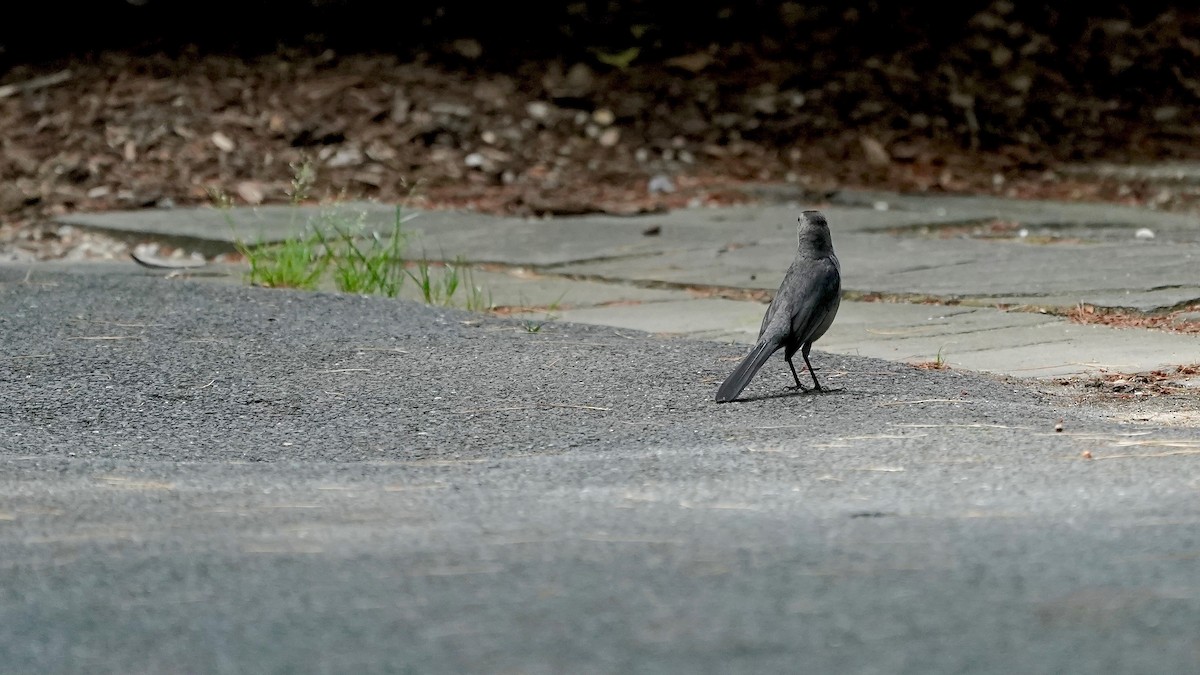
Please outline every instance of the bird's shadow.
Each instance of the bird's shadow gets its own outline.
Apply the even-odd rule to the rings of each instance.
[[[761,395],[752,397],[739,397],[726,402],[729,403],[744,403],[801,396],[819,396],[829,394],[839,394],[845,392],[845,388],[839,388],[833,389],[825,387],[820,390],[816,390],[811,388],[801,390],[791,389],[778,393]]]

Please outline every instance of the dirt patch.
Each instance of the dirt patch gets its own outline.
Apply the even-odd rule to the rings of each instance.
[[[0,40],[7,48],[0,65],[0,248],[42,241],[24,231],[66,211],[168,207],[205,203],[219,190],[248,205],[286,201],[296,165],[310,161],[318,174],[314,198],[340,196],[522,215],[629,214],[757,200],[761,183],[783,184],[792,199],[817,203],[838,187],[1100,201],[1181,209],[1200,202],[1200,187],[1067,175],[1068,164],[1098,159],[1127,162],[1200,157],[1200,85],[1188,65],[1200,54],[1200,14],[1159,3],[1047,10],[1001,0],[900,6],[853,0],[844,4],[698,2],[681,23],[673,6],[650,3],[564,3],[527,14],[525,35],[508,30],[506,6],[421,4],[398,8],[408,21],[363,22],[367,3],[291,3],[266,33],[252,21],[230,22],[210,6],[192,21],[165,21],[171,3],[123,3],[119,13],[102,3],[77,3],[84,22],[16,24]],[[147,39],[136,18],[154,20],[157,37]],[[1006,224],[993,223],[982,236],[1007,237]],[[22,54],[48,59],[9,67]]]
[[[1074,323],[1103,325],[1112,327],[1152,329],[1175,333],[1200,334],[1200,320],[1194,320],[1189,317],[1200,316],[1200,305],[1194,305],[1163,314],[1152,315],[1116,309],[1102,308],[1087,304],[1080,304],[1064,312],[1065,316]]]
[[[1192,364],[1142,373],[1107,373],[1085,378],[1066,378],[1055,381],[1059,388],[1049,392],[1065,397],[1078,405],[1083,405],[1100,412],[1114,421],[1136,424],[1157,424],[1192,427],[1200,426],[1200,364]]]

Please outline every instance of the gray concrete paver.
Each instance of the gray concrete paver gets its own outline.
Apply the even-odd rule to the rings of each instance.
[[[1076,365],[1107,363],[1140,370],[1200,361],[1200,346],[1194,336],[1075,326],[1061,319],[997,311],[996,306],[1068,308],[1081,304],[1145,311],[1165,311],[1200,301],[1200,222],[1193,216],[1098,204],[1024,202],[991,197],[915,196],[850,191],[837,194],[827,209],[848,292],[902,298],[931,297],[975,307],[969,312],[942,308],[943,319],[925,323],[919,333],[886,304],[846,303],[821,349],[907,360],[932,360],[940,350],[953,366],[1004,373],[1057,375],[1095,372],[1097,367]],[[476,281],[498,305],[537,307],[529,319],[557,318],[708,339],[744,341],[752,339],[763,309],[757,303],[696,297],[692,290],[774,290],[792,255],[797,204],[778,203],[677,211],[637,217],[589,216],[555,219],[496,218],[473,213],[421,212],[403,227],[411,236],[407,256],[498,264],[509,269],[476,272]],[[210,238],[214,245],[229,245],[235,229],[274,241],[293,232],[318,210],[266,207],[225,212],[213,209],[69,215],[62,221],[151,237]],[[962,227],[997,219],[1086,237],[1083,242],[1038,243],[922,234],[946,226]],[[334,209],[348,218],[360,212],[368,229],[386,232],[396,214],[393,206],[351,202]],[[1141,226],[1157,231],[1154,240],[1138,240],[1132,235]],[[418,297],[410,283],[402,297]],[[981,320],[993,328],[977,330]],[[860,323],[870,330],[851,330]]]

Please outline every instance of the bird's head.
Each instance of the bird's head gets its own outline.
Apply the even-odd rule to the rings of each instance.
[[[806,209],[798,219],[798,237],[799,251],[803,253],[809,253],[816,257],[827,256],[833,254],[833,249],[827,219],[820,211]]]

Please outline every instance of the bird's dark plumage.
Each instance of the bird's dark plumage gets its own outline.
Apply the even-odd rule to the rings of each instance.
[[[799,220],[797,253],[764,317],[757,344],[720,386],[716,395],[716,402],[731,401],[739,395],[770,356],[781,347],[798,388],[802,388],[791,357],[799,350],[818,390],[822,390],[808,358],[812,344],[826,332],[835,317],[840,301],[840,265],[834,253],[826,218],[818,211],[804,211]]]

